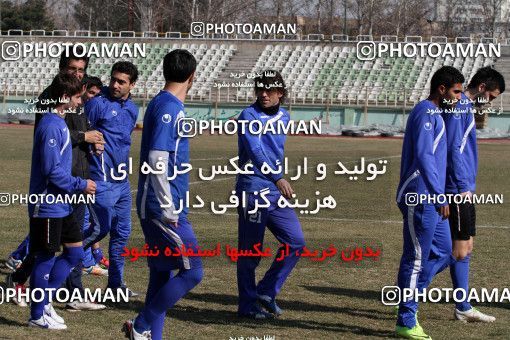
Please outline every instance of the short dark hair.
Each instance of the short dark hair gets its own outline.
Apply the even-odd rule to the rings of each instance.
[[[430,92],[431,95],[435,93],[440,85],[444,85],[448,89],[454,86],[454,84],[460,83],[464,83],[465,79],[461,72],[457,69],[451,66],[443,66],[436,71],[433,75],[431,79]]]
[[[86,86],[86,88],[87,90],[94,86],[100,88],[100,90],[103,85],[103,84],[100,78],[91,76],[87,76],[84,83]]]
[[[498,89],[502,94],[505,90],[505,81],[503,75],[492,67],[491,66],[487,66],[477,70],[475,74],[471,79],[468,85],[468,89],[473,89],[478,87],[481,83],[485,83],[487,91],[492,91]]]
[[[274,88],[280,90],[283,94],[280,99],[280,103],[283,103],[287,97],[288,93],[285,83],[282,76],[279,71],[273,70],[264,70],[260,76],[254,78],[254,82],[255,90],[263,88],[270,89]]]
[[[58,101],[58,99],[63,97],[64,94],[70,97],[82,92],[83,88],[83,85],[81,81],[73,75],[63,72],[59,72],[54,78],[50,86],[50,99]]]
[[[195,57],[188,51],[183,49],[176,49],[166,54],[163,60],[163,72],[164,78],[166,82],[173,82],[182,83],[186,81],[191,75],[196,70],[197,64]]]
[[[62,71],[68,66],[71,59],[74,60],[81,60],[85,61],[85,71],[86,71],[89,63],[89,59],[83,49],[83,47],[78,45],[79,46],[73,47],[75,46],[70,46],[68,50],[69,54],[67,56],[65,51],[61,53],[59,64],[59,70]],[[73,53],[76,52],[76,54]]]
[[[118,72],[123,73],[128,75],[130,80],[130,83],[133,83],[137,81],[138,77],[138,70],[136,66],[132,63],[128,61],[120,61],[115,63],[112,67],[110,76],[111,74],[112,76],[114,72]]]

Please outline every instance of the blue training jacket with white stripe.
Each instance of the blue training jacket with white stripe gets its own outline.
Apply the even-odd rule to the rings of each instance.
[[[447,136],[448,156],[446,179],[446,192],[455,194],[469,191],[474,192],[476,188],[476,180],[478,164],[478,156],[476,130],[476,126],[473,105],[468,97],[463,93],[461,99],[455,108],[454,112],[443,112],[442,115],[445,123]]]
[[[447,145],[446,140],[445,125],[441,114],[442,110],[429,100],[423,100],[416,105],[409,115],[407,122],[403,144],[401,162],[400,180],[397,191],[397,202],[402,204],[407,193],[425,194],[436,196],[444,194],[446,174],[447,156]],[[440,204],[434,204],[438,207],[442,205],[447,205],[447,202]]]
[[[34,204],[28,203],[29,216],[43,218],[58,218],[68,216],[72,211],[71,205],[66,203],[50,203],[49,195],[53,195],[55,199],[64,200],[66,194],[71,194],[85,189],[87,184],[86,180],[71,175],[72,160],[72,145],[69,130],[63,118],[54,113],[46,113],[40,121],[35,131],[34,137],[29,191],[31,195],[38,195],[43,194],[48,199],[40,200]]]

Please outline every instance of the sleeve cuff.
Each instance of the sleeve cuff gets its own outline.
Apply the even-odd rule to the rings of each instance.
[[[280,174],[272,174],[272,177],[271,175],[273,183],[277,184],[275,183],[284,177]]]
[[[458,192],[459,194],[465,192],[470,191],[468,187],[466,186],[457,186],[458,190]]]
[[[87,185],[87,180],[83,179],[80,178],[81,181],[79,189],[80,191],[84,191],[86,189]]]
[[[435,204],[435,207],[438,208],[445,206],[447,206],[450,204],[447,202],[443,202],[445,203],[441,203]]]
[[[78,143],[81,143],[85,141],[85,132],[81,131],[78,131],[78,133],[77,137]]]

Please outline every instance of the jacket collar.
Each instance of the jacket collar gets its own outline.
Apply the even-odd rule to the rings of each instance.
[[[103,86],[101,90],[101,95],[105,97],[111,101],[117,102],[122,105],[121,106],[125,105],[128,101],[131,101],[131,98],[132,96],[130,92],[127,99],[116,98],[110,95],[109,87],[107,86]]]

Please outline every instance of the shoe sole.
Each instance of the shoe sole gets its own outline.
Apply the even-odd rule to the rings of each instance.
[[[466,324],[469,323],[494,323],[495,321],[496,320],[489,321],[477,319],[463,319],[456,317],[456,320],[462,322]]]
[[[83,311],[83,310],[71,308],[66,308],[66,311],[73,313],[79,312]]]
[[[97,311],[104,310],[107,308],[105,307],[106,308],[90,309],[69,309],[69,311],[77,312],[84,311]]]
[[[456,315],[458,314],[454,314],[454,316],[456,320],[467,324],[468,323],[493,323],[497,320],[488,321],[477,319],[471,319],[467,317],[461,316]]]
[[[422,340],[432,340],[432,339],[429,335],[421,336],[410,336],[402,334],[401,334],[397,331],[395,331],[395,333],[396,337],[401,338],[411,339]]]
[[[432,338],[430,336],[426,337],[410,337],[396,333],[396,336],[399,338],[411,339],[422,340],[432,340]]]
[[[67,326],[66,325],[62,325],[66,327],[60,328],[56,328],[44,327],[37,324],[33,323],[29,321],[28,325],[29,327],[33,327],[42,329],[55,330],[66,330],[67,328]]]
[[[34,327],[44,329],[49,329],[49,327],[44,327],[40,325],[33,323],[30,321],[28,323],[29,328],[30,327]]]
[[[73,313],[84,311],[88,311],[85,309],[79,309],[72,307],[67,307],[66,305],[66,311]]]
[[[106,308],[106,306],[103,308],[94,309],[90,308],[85,308],[79,309],[81,308],[67,307],[66,305],[66,311],[72,312],[72,313],[76,312],[87,311],[96,311],[105,310]]]

